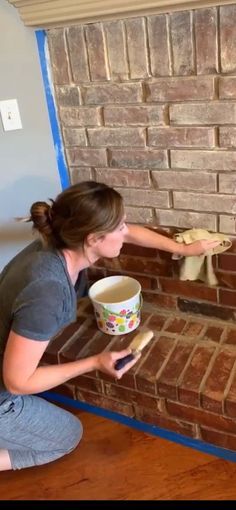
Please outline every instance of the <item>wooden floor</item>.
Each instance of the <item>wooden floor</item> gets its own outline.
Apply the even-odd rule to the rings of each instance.
[[[84,424],[84,435],[79,447],[71,454],[50,464],[18,471],[11,471],[0,473],[0,500],[159,500],[236,500],[236,463],[229,462],[159,438],[147,435],[139,431],[91,414],[74,410]]]

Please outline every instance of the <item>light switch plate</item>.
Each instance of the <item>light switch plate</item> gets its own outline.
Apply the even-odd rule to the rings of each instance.
[[[0,110],[2,121],[4,131],[6,131],[22,129],[22,125],[19,111],[18,104],[16,99],[10,99],[12,100],[8,100],[0,101]]]

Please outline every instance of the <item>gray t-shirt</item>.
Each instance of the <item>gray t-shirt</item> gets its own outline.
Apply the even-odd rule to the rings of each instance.
[[[84,272],[80,272],[80,277],[75,287],[71,282],[63,255],[57,251],[44,248],[41,241],[37,239],[13,258],[3,270],[0,276],[0,390],[3,386],[2,377],[2,365],[3,355],[8,337],[11,330],[24,337],[38,341],[48,341],[53,337],[64,327],[76,319],[77,297],[85,294],[86,286]]]

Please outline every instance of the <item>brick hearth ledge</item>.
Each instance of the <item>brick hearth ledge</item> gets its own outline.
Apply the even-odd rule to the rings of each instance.
[[[66,395],[73,399],[88,403],[183,435],[187,438],[194,438],[213,445],[236,451],[236,324],[205,317],[153,308],[150,304],[144,303],[141,323],[154,331],[155,337],[145,349],[140,360],[119,382],[100,372],[94,372],[71,379],[68,383],[54,389],[54,393]],[[42,360],[43,364],[57,364],[83,358],[97,353],[103,350],[121,350],[127,347],[138,330],[123,336],[111,336],[98,331],[92,306],[86,297],[79,302],[77,321],[67,327],[51,341]]]

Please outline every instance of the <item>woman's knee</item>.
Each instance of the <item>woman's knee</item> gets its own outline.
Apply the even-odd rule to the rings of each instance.
[[[81,422],[78,418],[73,415],[71,415],[71,422],[69,428],[68,426],[67,441],[65,441],[69,444],[65,445],[66,447],[67,453],[68,453],[74,450],[80,442],[83,434],[83,427]]]

